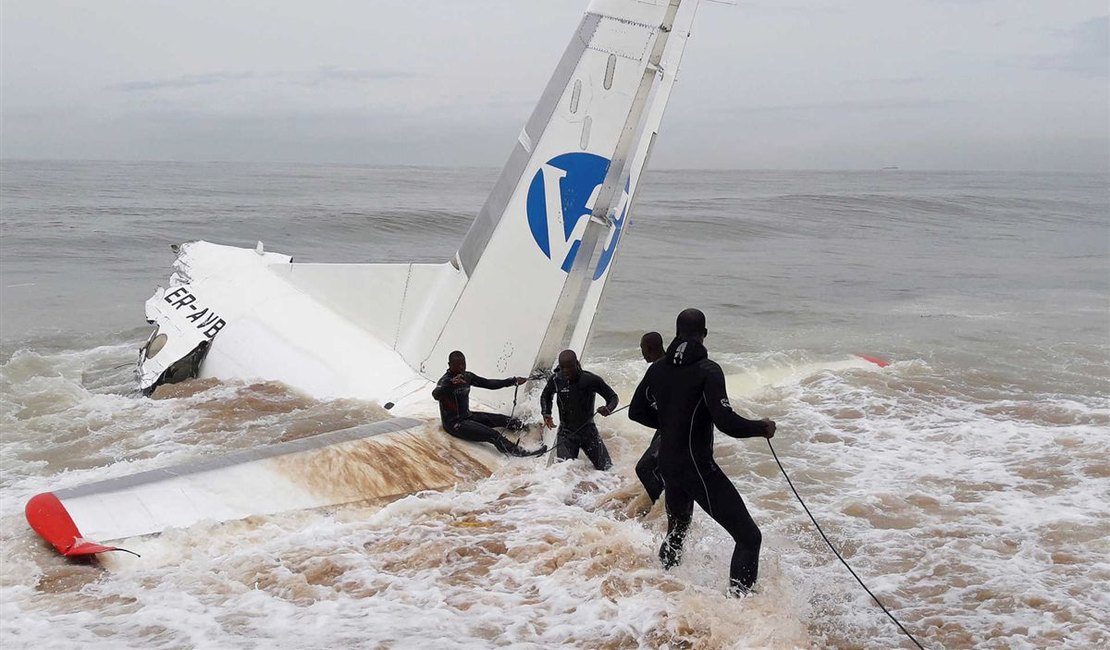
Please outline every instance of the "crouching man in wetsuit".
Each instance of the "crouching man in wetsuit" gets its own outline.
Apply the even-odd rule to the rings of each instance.
[[[732,410],[726,393],[723,373],[719,365],[709,359],[703,341],[707,333],[704,314],[698,309],[686,309],[677,317],[677,336],[668,348],[664,359],[650,367],[637,389],[630,406],[629,418],[646,426],[659,429],[661,435],[658,464],[665,483],[665,502],[668,519],[668,533],[658,553],[665,569],[681,562],[683,541],[689,527],[695,502],[730,534],[736,542],[730,569],[729,596],[740,596],[749,594],[757,578],[761,533],[749,514],[737,490],[713,459],[713,425],[734,438],[773,437],[776,424],[770,420],[754,421],[743,418]]]
[[[447,372],[441,377],[432,393],[433,398],[439,402],[443,429],[449,434],[464,440],[490,443],[503,453],[514,456],[538,456],[547,451],[546,446],[532,452],[527,452],[498,432],[493,427],[519,428],[521,423],[501,414],[478,412],[469,410],[469,394],[471,386],[488,389],[497,389],[524,384],[527,380],[521,376],[497,380],[489,380],[467,371],[465,355],[460,351],[452,351],[449,356],[449,366]]]
[[[658,467],[658,455],[661,435],[657,429],[649,445],[635,466],[635,471],[643,486],[652,505],[656,502],[664,490],[664,483]],[[640,341],[640,347],[643,358],[649,364],[653,364],[665,356],[662,337],[658,332],[651,331],[643,335]]]
[[[600,377],[590,372],[582,370],[574,350],[564,350],[558,357],[559,370],[549,380],[541,394],[541,411],[547,428],[555,428],[552,416],[552,397],[557,395],[560,421],[556,439],[556,454],[560,461],[577,458],[581,449],[597,470],[609,470],[613,463],[595,424],[591,421],[595,413],[594,408],[595,395],[599,395],[606,400],[606,404],[597,409],[596,413],[605,416],[610,415],[618,404],[618,396]]]

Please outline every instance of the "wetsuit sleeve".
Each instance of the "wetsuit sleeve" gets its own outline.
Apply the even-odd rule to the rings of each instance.
[[[712,363],[707,372],[703,389],[703,397],[710,412],[714,425],[725,434],[737,438],[763,437],[767,430],[767,424],[761,421],[749,420],[739,415],[732,410],[727,394],[723,373],[720,367],[716,363]]]
[[[658,412],[654,407],[648,393],[649,384],[651,375],[651,368],[637,387],[630,402],[629,413],[629,418],[649,428],[655,429],[659,429]]]
[[[448,385],[450,378],[449,373],[441,377],[432,392],[432,398],[438,401],[444,397],[445,392],[449,389]]]
[[[613,389],[601,378],[597,376],[597,386],[595,387],[596,393],[606,400],[606,407],[611,411],[615,410],[619,402],[619,398]]]
[[[549,378],[541,394],[540,400],[541,408],[541,415],[548,416],[552,414],[552,406],[553,396],[555,392],[555,385],[554,378]]]
[[[484,378],[472,373],[467,372],[466,375],[468,381],[472,386],[485,389],[499,389],[515,385],[515,378],[510,378],[494,380]]]

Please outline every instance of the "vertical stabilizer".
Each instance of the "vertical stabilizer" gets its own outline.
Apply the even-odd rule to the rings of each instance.
[[[537,367],[549,368],[560,349],[583,347],[628,218],[629,208],[663,114],[699,0],[593,0],[515,146],[505,168],[458,252],[456,263],[467,280],[441,330],[421,345],[419,368],[425,374],[437,370],[452,349],[464,350],[476,370],[498,375],[525,374]]]

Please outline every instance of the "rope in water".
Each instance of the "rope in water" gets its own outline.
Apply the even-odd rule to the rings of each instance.
[[[514,386],[514,394],[512,406],[509,416],[511,420],[514,416],[518,401],[518,396],[520,385],[518,384]],[[527,377],[528,381],[545,378],[547,374],[541,370],[537,370]]]
[[[883,611],[918,648],[924,650],[924,646],[896,619],[879,599],[864,583],[844,559],[826,535],[819,524],[810,511],[796,489],[771,444],[771,440],[767,438],[767,443],[785,479],[799,502],[828,546],[856,580],[878,605]]]
[[[519,384],[514,386],[514,393],[512,407],[509,416],[510,421],[514,416],[518,401],[518,393],[520,386]]]
[[[553,441],[547,460],[547,466],[550,467],[554,462],[558,448],[557,444],[555,444],[557,440],[557,435],[555,441]],[[576,434],[592,422],[597,413],[595,412],[587,421],[568,435],[572,436]],[[609,416],[629,408],[630,404],[629,404],[610,412]]]
[[[879,606],[882,610],[920,650],[925,650],[921,644],[893,615],[880,600],[866,585],[855,572],[828,538],[798,492],[776,453],[770,439],[766,439],[774,459],[792,491],[800,504],[813,523],[819,533],[834,554],[847,569],[855,579]],[[591,423],[594,416],[591,416],[586,422],[570,434],[572,436]],[[510,412],[510,419],[515,411],[517,403],[517,386],[514,390],[513,408]],[[611,415],[628,408],[630,404],[610,412]],[[556,450],[552,449],[552,453]]]
[[[594,416],[598,414],[595,412],[587,421],[568,435],[572,436],[576,434],[590,424],[593,423]],[[630,404],[614,410],[609,413],[609,415],[612,415],[629,408]]]

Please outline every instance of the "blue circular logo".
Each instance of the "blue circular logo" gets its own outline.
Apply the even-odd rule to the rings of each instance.
[[[596,197],[610,164],[608,159],[591,153],[575,152],[556,156],[540,167],[529,186],[526,203],[527,218],[530,230],[536,243],[545,256],[559,263],[564,272],[569,271],[580,246],[582,235],[588,222]],[[623,206],[605,244],[593,277],[595,281],[603,275],[612,258],[622,232],[627,213],[628,203],[626,194]]]

